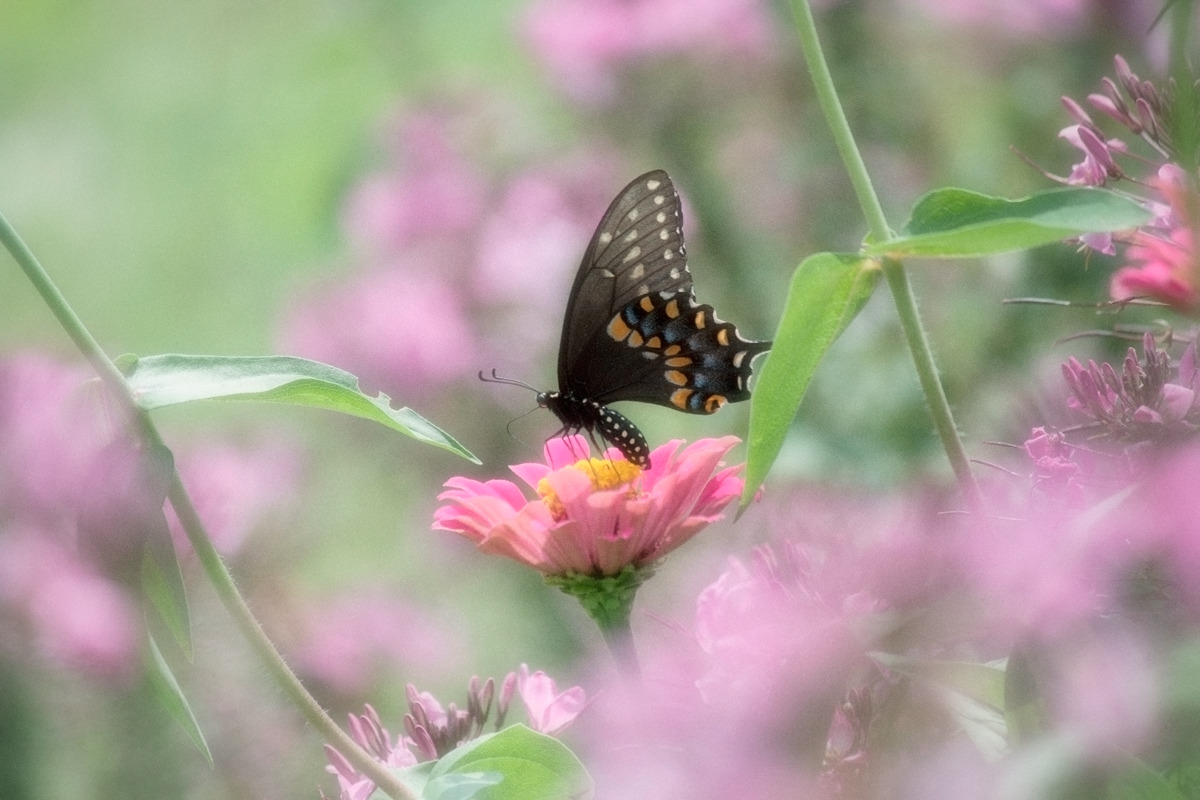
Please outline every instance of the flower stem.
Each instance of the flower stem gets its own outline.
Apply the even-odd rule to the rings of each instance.
[[[415,800],[415,795],[384,766],[363,749],[336,724],[306,689],[267,636],[236,587],[232,577],[213,545],[177,472],[173,471],[167,496],[211,583],[233,619],[268,670],[309,723],[359,770],[394,800]],[[5,217],[0,213],[0,242],[10,253],[80,351],[128,414],[135,432],[150,446],[163,447],[162,440],[148,413],[138,407],[131,390],[120,371],[99,345],[36,258]]]
[[[919,312],[909,279],[901,263],[886,257],[883,261],[883,271],[894,299],[898,315],[913,359],[919,382],[925,395],[934,425],[955,475],[967,506],[973,512],[982,512],[984,508],[981,494],[970,467],[970,462],[958,434],[949,403],[938,375],[931,348],[919,316]]]
[[[621,674],[629,685],[636,686],[641,683],[641,674],[640,663],[628,615],[621,619],[612,621],[608,624],[600,625],[600,631],[611,654]]]
[[[883,269],[931,416],[968,507],[975,511],[982,511],[981,496],[954,421],[951,409],[938,375],[936,363],[921,321],[916,299],[903,264],[895,259],[883,259]],[[885,242],[894,238],[842,107],[818,38],[815,22],[807,0],[790,0],[804,56],[814,85],[816,95],[868,225],[868,242]]]
[[[640,667],[630,625],[631,612],[638,588],[655,572],[653,566],[637,566],[629,564],[615,575],[597,576],[574,573],[545,575],[544,579],[546,583],[575,598],[597,625],[620,671],[627,680],[635,684],[640,681]]]

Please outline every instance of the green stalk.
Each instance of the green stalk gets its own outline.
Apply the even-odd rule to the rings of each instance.
[[[903,264],[893,259],[884,259],[882,265],[914,363],[915,369],[936,429],[968,506],[975,511],[982,510],[982,499],[954,421],[952,412],[940,380],[930,345],[922,324],[916,299]],[[867,223],[869,243],[882,243],[894,238],[843,110],[818,38],[815,22],[807,0],[790,0],[803,52],[819,102]]]
[[[641,679],[640,663],[628,616],[620,620],[614,620],[609,624],[600,626],[600,632],[621,674],[628,686],[635,687],[640,685]]]
[[[213,545],[176,470],[167,496],[209,579],[225,607],[269,672],[311,725],[379,788],[394,800],[415,800],[415,796],[391,772],[356,743],[334,722],[306,689],[267,636],[236,587],[232,577]],[[162,447],[162,440],[148,413],[140,409],[123,375],[94,338],[38,261],[4,216],[0,213],[0,243],[8,250],[82,354],[125,410],[134,428],[148,445]]]

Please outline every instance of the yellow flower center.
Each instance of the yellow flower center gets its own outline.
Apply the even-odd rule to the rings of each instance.
[[[614,461],[605,459],[592,458],[576,462],[571,466],[589,476],[594,491],[610,490],[629,483],[639,477],[642,471],[637,465],[625,460]],[[555,519],[560,521],[566,518],[565,508],[546,478],[542,478],[538,483],[536,491]],[[634,496],[637,491],[630,486],[629,495]]]

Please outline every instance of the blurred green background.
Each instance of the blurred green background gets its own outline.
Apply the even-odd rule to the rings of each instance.
[[[473,153],[483,171],[510,173],[575,150],[618,153],[632,165],[667,167],[698,210],[690,251],[699,294],[754,338],[768,338],[790,272],[808,252],[856,248],[863,227],[806,81],[783,3],[765,6],[779,38],[769,63],[721,76],[720,55],[694,68],[686,55],[629,70],[616,101],[588,105],[560,92],[519,33],[531,4],[515,0],[365,1],[275,3],[15,0],[0,7],[0,205],[108,352],[258,354],[276,351],[280,321],[294,293],[355,266],[340,217],[355,182],[381,163],[390,129],[414,110],[446,100],[503,107],[508,124],[497,151]],[[578,679],[580,657],[598,643],[576,607],[512,564],[493,563],[428,526],[439,485],[453,474],[502,477],[504,464],[533,460],[552,423],[541,416],[504,427],[533,403],[499,388],[467,380],[418,408],[486,459],[481,469],[360,423],[312,413],[226,406],[168,410],[158,418],[170,446],[280,436],[303,455],[303,483],[294,503],[262,524],[232,566],[271,631],[286,640],[306,604],[351,591],[401,594],[451,628],[445,646],[461,674],[424,672],[402,663],[385,666],[367,696],[321,695],[340,714],[370,700],[398,730],[404,682],[413,681],[459,702],[470,674],[501,676],[522,661]],[[931,17],[914,3],[835,3],[818,15],[838,85],[894,226],[921,193],[944,184],[1015,197],[1048,185],[1008,149],[1013,146],[1053,172],[1065,175],[1076,156],[1054,136],[1067,122],[1057,98],[1094,91],[1119,51],[1145,70],[1145,17],[1118,4],[1082,3],[1075,23],[1037,33]],[[173,658],[218,760],[210,771],[142,685],[108,688],[61,669],[35,670],[36,658],[0,660],[0,797],[312,797],[323,778],[320,745],[270,687],[201,580],[191,580],[198,646],[194,665]],[[982,264],[914,264],[913,276],[949,392],[974,457],[998,459],[984,441],[1020,442],[1045,409],[1059,361],[1096,345],[1055,346],[1057,336],[1096,324],[1090,311],[1001,306],[1003,297],[1037,295],[1093,302],[1103,298],[1108,272],[1062,246]],[[886,487],[948,477],[883,288],[821,367],[769,492],[784,493],[789,481]],[[24,278],[5,255],[0,273],[0,355],[32,349],[70,361],[76,356]],[[645,589],[644,606],[685,608],[727,555],[765,536],[751,521],[721,530],[678,559],[677,575]],[[653,441],[745,431],[745,407],[700,420],[654,408],[631,411]],[[553,336],[539,374],[516,376],[544,386],[553,378]],[[529,312],[557,318],[561,306]]]

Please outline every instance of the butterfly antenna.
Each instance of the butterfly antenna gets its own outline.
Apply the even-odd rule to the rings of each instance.
[[[484,382],[494,383],[517,386],[527,389],[538,394],[538,389],[522,381],[514,379],[499,376],[496,369],[492,368],[489,378],[482,369],[478,374],[479,379]]]
[[[506,432],[510,437],[517,441],[522,441],[512,433],[511,428],[513,423],[538,410],[538,408],[536,407],[508,421],[505,426]]]

